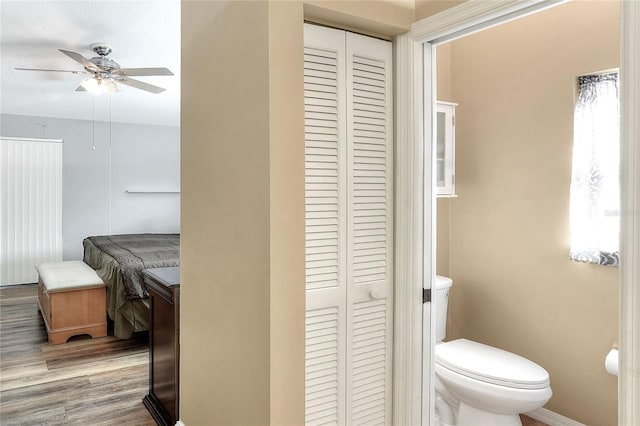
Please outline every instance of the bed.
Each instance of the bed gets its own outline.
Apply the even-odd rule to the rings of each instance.
[[[121,339],[127,339],[131,337],[132,333],[149,329],[149,310],[148,293],[142,275],[142,270],[151,268],[179,266],[179,254],[180,234],[125,234],[123,235],[93,236],[85,238],[83,242],[84,252],[83,260],[97,272],[107,286],[107,313],[114,322],[114,335]]]

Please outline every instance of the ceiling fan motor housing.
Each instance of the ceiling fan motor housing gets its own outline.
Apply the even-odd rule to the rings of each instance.
[[[89,59],[89,61],[106,71],[107,73],[120,68],[120,65],[116,62],[108,58],[101,56]],[[90,72],[96,72],[86,67],[84,68]]]
[[[100,68],[101,68],[108,73],[112,71],[120,68],[120,65],[116,62],[106,57],[108,55],[112,52],[112,48],[108,45],[104,43],[95,43],[90,46],[94,52],[99,55],[88,60]],[[86,67],[84,68],[90,72],[96,72]]]

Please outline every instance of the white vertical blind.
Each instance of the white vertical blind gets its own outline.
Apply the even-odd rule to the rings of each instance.
[[[37,282],[37,275],[34,266],[39,263],[49,261],[57,261],[62,259],[62,141],[37,139],[7,138],[2,137],[0,143],[0,285],[10,285]]]

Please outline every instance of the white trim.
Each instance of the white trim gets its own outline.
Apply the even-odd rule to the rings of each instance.
[[[525,414],[535,420],[545,423],[550,426],[585,426],[585,425],[570,418],[566,417],[544,408],[541,408]]]
[[[397,319],[394,373],[394,424],[417,424],[415,413],[421,397],[408,373],[418,364],[415,351],[416,343],[409,340],[416,337],[417,324],[406,324],[412,319],[418,321],[411,308],[411,297],[416,297],[422,286],[421,280],[417,278],[423,266],[415,264],[422,257],[433,260],[432,242],[423,240],[429,234],[421,230],[416,215],[423,214],[423,224],[433,223],[432,209],[416,206],[426,188],[418,181],[420,173],[431,160],[428,153],[424,158],[419,155],[423,148],[419,133],[421,117],[431,116],[436,94],[432,94],[432,102],[426,102],[422,92],[418,90],[423,56],[422,50],[414,48],[416,43],[438,44],[562,3],[558,0],[510,0],[490,2],[479,0],[468,0],[460,5],[415,23],[410,33],[396,38],[396,150],[396,197],[397,214],[396,219],[396,312],[403,312],[404,317]],[[640,4],[633,1],[622,1],[621,18],[621,32],[622,48],[621,61],[623,160],[622,168],[625,175],[622,182],[624,218],[621,236],[621,254],[623,261],[621,268],[621,371],[619,399],[619,424],[640,424],[640,405],[634,404],[640,397],[640,284],[640,199],[639,192],[640,169],[639,126],[635,119],[640,113],[640,85],[638,81],[640,67],[636,53],[640,46]],[[427,69],[434,64],[429,57],[424,65]],[[430,280],[425,279],[425,287],[430,286]],[[428,368],[433,369],[433,364],[430,360]],[[429,398],[429,404],[433,404],[433,398]],[[409,309],[404,313],[401,306]]]
[[[620,368],[618,384],[618,421],[620,425],[640,425],[640,347],[640,126],[638,122],[640,111],[640,59],[637,54],[640,47],[640,3],[633,1],[621,1],[621,57],[620,70],[621,92],[621,209],[620,274]]]
[[[403,35],[394,39],[396,68],[395,129],[395,207],[395,299],[393,377],[393,425],[419,425],[421,421],[422,373],[422,327],[423,229],[423,163],[422,159],[423,139],[421,115],[414,112],[421,110],[422,94],[422,64],[421,57],[422,45]]]
[[[436,84],[435,47],[430,44],[422,44],[423,80],[422,112],[418,109],[416,115],[422,118],[423,126],[423,161],[424,173],[422,179],[422,184],[424,196],[423,241],[425,254],[424,258],[423,289],[432,289],[432,283],[435,276],[436,223],[436,205],[435,198],[437,193],[436,184],[436,158],[434,154],[435,143],[424,144],[425,140],[436,141],[436,130],[434,124],[436,120],[436,101],[437,97]],[[427,322],[422,324],[423,330],[422,352],[423,356],[422,387],[423,391],[422,404],[422,426],[435,424],[435,386],[431,385],[435,382],[435,325],[437,306],[433,303],[423,303],[423,318],[429,318]],[[424,395],[427,388],[429,393]],[[434,296],[432,291],[432,301]]]
[[[180,420],[178,420],[175,425],[176,426],[187,426]]]
[[[455,39],[512,20],[562,3],[568,0],[506,0],[500,1],[468,0],[463,3],[432,16],[426,18],[413,24],[409,36],[418,42],[437,44]]]

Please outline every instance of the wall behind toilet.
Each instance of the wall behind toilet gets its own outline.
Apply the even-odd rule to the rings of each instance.
[[[452,42],[448,53],[445,46],[439,48],[439,89],[444,96],[450,83],[450,100],[457,103],[456,166],[456,188],[459,198],[438,201],[438,273],[450,275],[455,282],[450,295],[448,339],[465,337],[511,351],[537,362],[549,371],[554,395],[545,408],[588,425],[617,425],[617,380],[604,371],[604,357],[618,337],[618,268],[581,264],[568,260],[569,222],[569,193],[576,75],[619,67],[619,3],[615,1],[575,1]],[[450,64],[450,82],[445,74]]]

